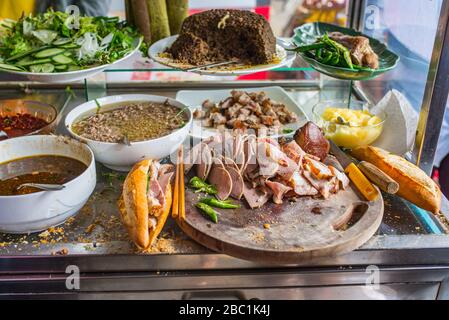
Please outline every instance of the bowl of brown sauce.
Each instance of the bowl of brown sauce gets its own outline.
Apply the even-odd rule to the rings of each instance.
[[[85,204],[94,190],[96,183],[95,161],[93,153],[88,146],[68,137],[43,135],[34,135],[5,140],[0,142],[0,232],[7,233],[27,233],[38,232],[60,224],[76,214]],[[64,185],[64,189],[57,191],[44,191],[32,187],[18,188],[25,183],[50,184]]]

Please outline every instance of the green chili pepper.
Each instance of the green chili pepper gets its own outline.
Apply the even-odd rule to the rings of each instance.
[[[365,67],[357,65],[353,65],[354,69],[358,70],[363,71],[373,72],[374,70],[368,67]]]
[[[326,46],[325,43],[320,42],[316,42],[318,43],[315,43],[308,45],[301,46],[294,49],[293,51],[300,52],[302,53],[312,51],[318,49],[324,48]]]
[[[349,49],[347,48],[343,45],[329,38],[328,34],[326,34],[320,39],[329,46],[332,47],[337,50],[337,52],[341,55],[343,59],[338,58],[339,62],[340,60],[344,60],[347,65],[350,69],[354,69]],[[335,64],[334,65],[338,64],[338,62]]]
[[[338,65],[338,64],[340,61],[340,57],[339,53],[334,53],[332,57],[329,62],[330,65]]]
[[[210,206],[204,203],[200,202],[196,204],[196,207],[205,215],[211,219],[214,223],[218,223],[218,219],[217,212]]]
[[[343,53],[344,59],[344,60],[349,68],[352,69],[354,69],[354,67],[351,56],[349,50],[347,50]]]
[[[216,192],[218,192],[215,186],[207,184],[207,183],[202,180],[198,177],[193,177],[189,182],[191,187],[197,191],[195,192],[205,192],[205,193],[213,195],[218,193]]]
[[[323,48],[320,48],[316,50],[315,54],[317,59],[320,60],[322,59]]]
[[[224,209],[236,209],[241,207],[240,205],[236,204],[234,204],[228,200],[224,201],[221,201],[214,198],[203,198],[205,199],[201,199],[200,202],[208,205],[212,207],[214,207]]]
[[[333,56],[332,52],[331,52],[327,50],[323,53],[323,57],[320,62],[324,64],[326,64],[331,60]]]

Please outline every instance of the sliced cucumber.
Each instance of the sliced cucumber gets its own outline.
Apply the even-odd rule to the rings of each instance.
[[[75,44],[69,44],[65,45],[59,46],[59,48],[70,49],[75,49],[80,48],[80,46]]]
[[[55,70],[55,66],[54,65],[49,63],[44,63],[46,64],[42,64],[34,65],[30,66],[30,71],[34,73],[51,73]]]
[[[66,65],[56,65],[55,68],[56,71],[66,71],[68,68],[68,66]]]
[[[48,48],[48,46],[44,46],[37,48],[12,56],[4,61],[8,62],[20,59],[27,56],[38,52]]]
[[[35,65],[49,63],[51,62],[51,59],[39,59],[37,60],[32,60],[27,62],[17,63],[18,66],[22,66],[23,67]]]
[[[73,60],[69,57],[66,56],[62,54],[52,57],[52,60],[55,62],[59,64],[67,65],[73,63]]]
[[[70,65],[69,67],[68,65],[68,69],[69,73],[71,71],[77,71],[81,69],[79,66],[74,65]]]
[[[23,66],[23,65],[33,61],[32,57],[28,56],[23,58],[17,62],[16,63],[17,66]]]
[[[51,48],[40,51],[36,54],[35,55],[36,58],[49,58],[63,53],[66,50],[59,48]]]
[[[67,57],[72,57],[72,53],[69,51],[67,51],[62,54]]]
[[[16,66],[5,64],[0,64],[0,69],[8,70],[13,71],[24,71],[23,69]]]
[[[72,40],[68,38],[61,38],[57,40],[52,43],[53,45],[57,46],[61,46],[69,44],[69,43],[73,41]]]

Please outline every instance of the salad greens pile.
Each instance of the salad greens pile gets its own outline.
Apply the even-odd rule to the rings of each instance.
[[[44,14],[24,16],[17,21],[5,20],[0,27],[0,69],[18,71],[26,71],[40,73],[62,72],[79,70],[112,63],[122,58],[134,50],[138,41],[141,36],[136,29],[128,25],[125,21],[121,22],[118,17],[79,17],[77,22],[73,16],[63,12],[55,12],[51,9]]]

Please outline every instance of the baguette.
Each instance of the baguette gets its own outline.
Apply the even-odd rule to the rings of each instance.
[[[134,166],[125,180],[122,194],[117,203],[120,213],[122,221],[128,232],[131,239],[139,249],[147,250],[152,245],[163,228],[170,212],[172,201],[171,178],[173,173],[168,173],[167,183],[163,188],[162,193],[164,200],[162,205],[156,205],[157,202],[148,189],[149,180],[151,176],[158,175],[158,172],[153,172],[153,170],[158,170],[155,164],[152,160],[143,160]]]
[[[440,189],[437,184],[418,167],[399,156],[390,153],[382,149],[369,146],[356,148],[351,152],[353,156],[359,160],[372,163],[388,175],[394,180],[398,182],[400,187],[397,194],[401,197],[428,211],[438,214],[441,208],[442,194]]]

